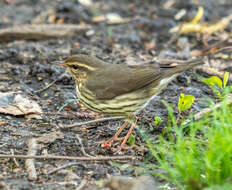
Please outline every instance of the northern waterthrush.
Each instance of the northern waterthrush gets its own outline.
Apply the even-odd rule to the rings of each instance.
[[[68,58],[60,64],[67,68],[75,81],[77,95],[82,103],[91,110],[97,112],[111,115],[124,116],[133,121],[135,114],[141,110],[154,96],[161,92],[162,89],[179,74],[184,71],[198,65],[203,64],[202,59],[197,59],[176,64],[168,64],[162,65],[148,64],[132,66],[121,64],[109,64],[95,57],[89,55],[79,54],[80,55],[75,55]],[[113,141],[119,139],[118,137],[121,132],[129,123],[128,119],[113,137],[103,144],[105,146],[110,146]],[[118,147],[117,151],[121,150],[124,146],[132,131],[135,126],[135,122],[132,122],[131,126],[120,147]]]

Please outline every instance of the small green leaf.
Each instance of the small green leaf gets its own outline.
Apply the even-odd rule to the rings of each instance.
[[[232,86],[228,86],[225,88],[228,88],[228,92],[230,92],[231,94],[232,90]]]
[[[112,37],[113,31],[111,26],[110,25],[107,29],[107,33],[108,37]]]
[[[155,116],[154,119],[154,125],[156,126],[162,122],[163,121],[162,118],[161,118],[157,116]]]
[[[223,88],[222,85],[222,81],[219,77],[215,76],[213,76],[207,79],[203,79],[203,82],[207,84],[209,86],[213,86],[217,85],[218,86],[222,89]]]
[[[229,72],[225,72],[223,79],[223,88],[225,88],[227,84],[229,77]]]
[[[133,146],[135,143],[135,136],[134,135],[130,135],[130,138],[129,136],[127,143],[130,145],[128,146]]]
[[[74,167],[70,167],[69,169],[71,172],[74,171]]]
[[[195,99],[195,97],[191,95],[186,95],[182,93],[181,93],[179,97],[178,106],[179,111],[181,112],[186,110],[190,108],[191,108],[192,105]]]

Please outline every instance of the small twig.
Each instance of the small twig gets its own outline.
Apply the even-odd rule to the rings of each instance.
[[[34,92],[34,93],[38,93],[42,92],[50,87],[58,81],[60,79],[57,79],[55,80],[43,88]]]
[[[91,28],[91,26],[90,25],[86,25],[66,24],[37,24],[35,25],[28,24],[24,25],[18,25],[6,28],[0,29],[0,42],[10,41],[15,40],[42,40],[58,38],[62,38],[72,36],[78,34],[76,33],[81,33],[85,32]]]
[[[81,163],[75,162],[71,163],[68,163],[66,164],[51,170],[52,171],[47,172],[47,175],[50,175],[58,171],[67,167],[69,167],[74,165],[78,165]]]
[[[40,93],[49,88],[58,81],[62,79],[65,73],[63,73],[60,77],[49,84],[43,88],[39,90],[33,92],[36,93]]]
[[[82,152],[84,156],[90,157],[94,157],[86,153],[83,145],[82,140],[78,134],[76,134],[76,136],[81,146],[81,152]]]
[[[92,118],[92,119],[96,118],[96,114],[84,112],[83,113],[81,112],[74,112],[68,111],[70,112],[43,112],[44,115],[57,115],[61,117],[70,118]]]
[[[80,184],[75,190],[83,190],[86,185],[87,185],[88,181],[89,180],[83,179]]]
[[[232,104],[232,96],[231,94],[227,96],[226,99],[228,101],[222,102],[220,102],[214,105],[213,107],[209,108],[202,109],[202,110],[194,115],[193,120],[198,120],[205,116],[207,114],[211,112],[216,109],[220,108],[221,106],[226,105]],[[186,125],[190,123],[192,121],[189,119],[183,122],[185,123],[182,124]]]
[[[100,122],[102,122],[110,120],[115,120],[124,118],[126,117],[120,116],[118,117],[110,117],[97,119],[89,121],[84,122],[80,122],[69,125],[63,126],[60,128],[72,128],[76,126],[86,125],[88,124],[92,124]],[[96,125],[95,127],[97,127]]]
[[[35,167],[34,160],[35,159],[31,158],[25,161],[25,167],[28,173],[28,179],[31,180],[35,180],[37,179],[37,175]],[[31,138],[30,140],[29,138],[28,147],[28,155],[26,156],[31,157],[32,155],[32,157],[36,155],[38,147],[37,140],[35,138]],[[11,156],[15,156],[17,155],[13,155]],[[15,158],[17,158],[16,156]]]
[[[18,168],[20,167],[20,166],[16,159],[14,158],[13,157],[13,161]],[[10,149],[12,155],[14,155],[14,150],[12,149]]]
[[[135,160],[136,158],[137,157],[129,156],[119,156],[109,157],[111,156],[105,157],[85,157],[63,156],[58,156],[48,155],[44,156],[30,155],[6,155],[0,154],[0,158],[11,158],[28,159],[56,159],[69,160],[86,161],[103,161],[120,160]]]
[[[222,51],[227,50],[231,50],[232,48],[232,46],[226,46],[228,47],[223,47],[219,49],[215,52],[215,54],[220,53]]]
[[[229,37],[227,37],[209,46],[202,50],[202,55],[205,55],[203,56],[210,54],[214,54],[219,53],[222,49],[223,51],[224,47],[219,49],[218,48],[223,45],[223,43],[228,41]],[[216,52],[212,51],[214,52],[210,51],[215,48],[217,48]]]

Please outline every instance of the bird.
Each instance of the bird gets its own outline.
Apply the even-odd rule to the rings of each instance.
[[[126,143],[134,128],[136,123],[136,114],[138,113],[157,95],[177,76],[181,73],[196,66],[203,64],[203,59],[199,58],[188,61],[184,61],[179,63],[167,64],[142,64],[138,65],[116,64],[111,64],[106,62],[101,59],[91,55],[81,54],[75,54],[61,61],[58,61],[60,65],[66,68],[70,73],[75,82],[76,92],[77,96],[82,104],[89,109],[95,112],[115,116],[123,116],[127,119],[113,137],[102,143],[102,147],[111,147],[113,141],[122,140],[121,145],[113,151],[118,152],[125,148]],[[120,133],[130,124],[129,130],[125,137],[119,138]]]

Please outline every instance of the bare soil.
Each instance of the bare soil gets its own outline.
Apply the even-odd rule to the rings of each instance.
[[[66,1],[62,0],[44,1],[34,0],[9,0],[9,5],[4,1],[0,1],[0,29],[22,24],[41,23],[89,24],[92,28],[85,32],[65,38],[40,40],[16,40],[0,43],[0,92],[20,92],[38,103],[43,110],[42,119],[29,119],[24,116],[13,116],[9,114],[0,114],[0,154],[19,154],[26,155],[28,150],[28,140],[33,137],[37,138],[44,134],[56,131],[63,133],[64,137],[53,142],[42,148],[38,154],[45,154],[71,156],[84,156],[82,147],[87,154],[94,156],[115,156],[110,148],[102,148],[99,143],[112,137],[122,123],[122,120],[113,120],[75,127],[70,129],[62,129],[63,126],[77,122],[87,121],[103,117],[103,115],[95,114],[84,108],[80,104],[76,103],[74,83],[69,73],[62,68],[50,62],[61,59],[73,54],[82,52],[92,54],[110,63],[131,64],[137,64],[151,60],[156,57],[164,58],[191,59],[191,50],[196,49],[203,50],[205,47],[198,35],[179,36],[173,43],[167,44],[173,36],[167,31],[179,23],[173,18],[182,8],[188,11],[181,20],[188,21],[197,13],[198,5],[192,1],[176,0],[170,8],[165,8],[165,2],[160,0],[151,1],[129,0],[109,1],[98,0],[88,7],[75,0]],[[13,159],[0,159],[0,188],[17,189],[75,189],[86,178],[90,182],[83,189],[102,189],[94,182],[110,176],[120,175],[125,176],[134,176],[138,174],[136,169],[132,167],[123,170],[115,166],[114,162],[86,162],[82,161],[77,164],[47,175],[48,171],[71,162],[67,160],[36,160],[35,164],[38,176],[37,181],[29,181],[24,159],[17,159],[18,167]],[[171,82],[165,90],[153,100],[149,104],[138,116],[138,129],[132,131],[136,138],[135,145],[115,155],[128,155],[135,156],[136,160],[117,162],[124,166],[137,166],[148,158],[150,154],[140,133],[144,130],[149,138],[156,139],[166,125],[168,112],[162,101],[163,99],[173,106],[176,115],[179,93],[191,94],[198,98],[202,98],[207,96],[214,97],[210,89],[197,79],[197,74],[206,76],[206,73],[190,70],[180,75],[175,81]],[[214,21],[228,15],[232,12],[232,3],[228,1],[202,1],[201,4],[205,10],[204,21]],[[130,22],[115,24],[109,24],[105,22],[93,22],[93,17],[107,13],[117,13],[123,18],[131,18]],[[197,112],[205,106],[204,101],[199,100],[187,114]],[[153,116],[159,116],[165,121],[159,125],[154,127]],[[181,39],[187,40],[184,44],[185,48],[181,49],[177,42]],[[220,71],[230,70],[229,66],[219,67]],[[55,80],[57,81],[45,90],[39,91]],[[227,29],[230,33],[232,28],[229,24]],[[218,40],[212,40],[208,43],[214,43]],[[149,163],[156,163],[152,158]],[[212,61],[216,58],[208,56]],[[189,45],[189,52],[185,49]],[[94,128],[85,129],[91,126]],[[122,135],[126,134],[126,129]],[[79,134],[79,139],[75,136]],[[71,174],[75,174],[72,179]],[[115,147],[119,144],[115,143]]]

